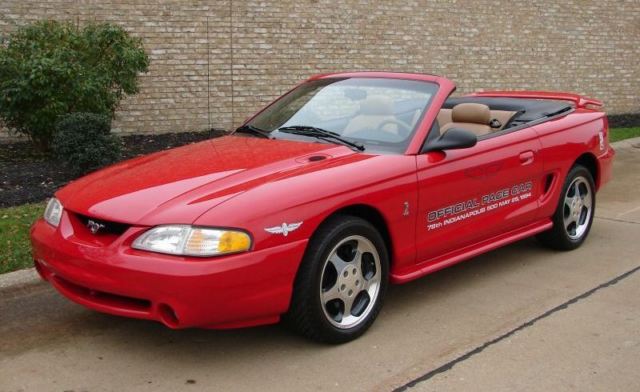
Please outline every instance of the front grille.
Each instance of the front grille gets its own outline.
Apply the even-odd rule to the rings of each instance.
[[[75,214],[81,224],[89,229],[90,221],[95,224],[99,225],[99,230],[95,234],[111,234],[120,235],[126,231],[129,227],[129,225],[117,222],[106,221],[83,215],[79,214]]]

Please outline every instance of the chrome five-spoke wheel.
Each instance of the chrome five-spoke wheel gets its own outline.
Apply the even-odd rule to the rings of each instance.
[[[291,303],[288,311],[284,316],[284,320],[299,333],[309,338],[329,343],[344,343],[355,339],[363,334],[374,322],[381,309],[389,278],[389,257],[385,240],[376,226],[369,221],[360,217],[345,214],[332,216],[322,223],[311,238],[296,277]]]
[[[329,322],[337,328],[352,328],[365,320],[371,311],[379,293],[381,277],[380,257],[374,245],[364,237],[357,234],[343,239],[333,248],[325,262],[322,270],[320,294],[323,311]]]
[[[568,236],[573,240],[581,238],[586,231],[589,225],[592,212],[592,200],[591,187],[586,178],[579,176],[574,179],[567,189],[564,199],[564,205],[563,218],[564,226]]]
[[[553,223],[552,228],[536,235],[540,242],[551,248],[561,250],[570,250],[575,249],[581,245],[587,237],[595,214],[596,199],[594,178],[592,172],[583,165],[576,164],[569,171],[566,176],[555,212],[551,218]]]

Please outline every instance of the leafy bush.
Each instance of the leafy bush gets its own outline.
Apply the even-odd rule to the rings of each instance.
[[[121,157],[122,144],[118,137],[110,133],[110,120],[108,116],[90,113],[73,113],[62,116],[56,124],[56,130],[51,147],[56,158],[78,175],[94,170],[116,161]]]
[[[26,135],[42,150],[48,150],[56,120],[63,114],[74,112],[88,112],[104,114],[111,117],[123,96],[138,93],[138,73],[147,71],[149,62],[140,39],[129,36],[125,30],[117,25],[89,23],[81,29],[68,22],[41,21],[19,28],[5,39],[0,47],[0,117],[5,125],[18,134]]]

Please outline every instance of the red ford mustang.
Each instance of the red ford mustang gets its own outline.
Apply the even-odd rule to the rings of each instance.
[[[226,328],[275,323],[283,316],[295,330],[312,339],[337,343],[357,338],[372,324],[380,310],[388,283],[403,283],[534,234],[544,244],[563,251],[576,248],[586,239],[594,216],[596,191],[610,179],[614,152],[608,143],[608,126],[605,114],[592,108],[600,102],[572,94],[540,92],[485,92],[450,99],[455,84],[443,77],[415,74],[365,72],[322,75],[306,80],[245,122],[231,135],[122,162],[68,184],[49,201],[44,218],[35,223],[31,232],[35,264],[41,276],[69,299],[96,310],[122,316],[158,320],[172,328],[197,327]]]

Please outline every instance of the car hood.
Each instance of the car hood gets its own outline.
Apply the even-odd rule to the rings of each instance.
[[[191,223],[208,210],[233,197],[266,182],[298,174],[308,166],[328,163],[355,154],[350,148],[331,144],[262,139],[250,137],[226,136],[160,152],[126,161],[88,175],[70,183],[56,194],[65,208],[70,211],[100,219],[131,224],[152,225],[167,223]]]

